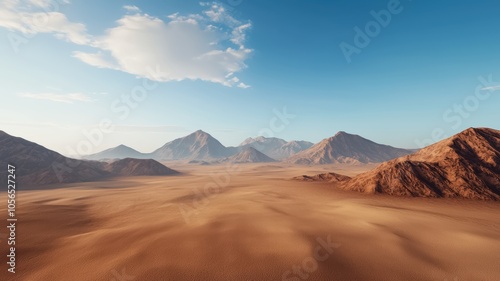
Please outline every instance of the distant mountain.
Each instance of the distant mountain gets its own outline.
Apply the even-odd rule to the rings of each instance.
[[[5,168],[9,164],[16,166],[16,182],[20,184],[42,184],[61,183],[91,181],[103,178],[110,175],[109,172],[102,170],[100,163],[96,162],[77,160],[65,157],[58,153],[37,144],[18,137],[12,136],[0,130],[0,166]],[[1,182],[6,182],[6,176],[5,172],[0,172],[0,178]]]
[[[488,200],[500,200],[500,131],[484,128],[478,129],[470,128],[452,137],[425,148],[414,154],[396,159],[385,163],[373,170],[359,175],[348,181],[343,187],[344,189],[353,190],[369,193],[382,193],[401,196],[436,197],[455,197]]]
[[[242,163],[257,163],[276,162],[276,160],[269,157],[256,149],[252,147],[246,147],[240,152],[235,155],[232,156],[221,161],[221,162]]]
[[[108,171],[114,175],[123,176],[149,176],[166,175],[170,175],[179,174],[179,172],[173,170],[154,160],[150,159],[145,160],[141,159],[126,158],[109,163],[104,166],[104,170]]]
[[[342,163],[356,164],[357,163],[377,163],[382,162],[412,153],[411,150],[396,148],[386,145],[381,145],[357,135],[349,134],[345,132],[339,132],[334,136],[326,139],[308,149],[300,152],[284,161],[297,164],[319,164]]]
[[[295,154],[312,146],[314,144],[309,142],[303,141],[296,141],[286,142],[285,140],[277,138],[268,138],[260,136],[256,138],[249,138],[240,144],[240,149],[243,149],[247,147],[252,147],[265,154],[272,158],[280,160],[291,156]]]
[[[213,160],[227,157],[237,152],[237,148],[227,148],[209,134],[200,130],[199,130],[185,137],[179,138],[167,143],[160,148],[148,155],[152,158],[159,160]]]
[[[105,150],[101,152],[95,154],[84,156],[83,159],[92,160],[99,160],[120,159],[130,158],[141,159],[147,159],[148,155],[142,153],[127,146],[123,145],[119,145],[119,146]]]
[[[160,168],[161,163],[151,160],[127,159],[123,162],[119,161],[109,164],[102,162],[71,159],[37,144],[18,137],[12,136],[0,130],[0,166],[5,167],[9,164],[16,166],[16,183],[24,186],[31,185],[42,185],[46,184],[80,182],[93,181],[117,175],[149,175],[169,172],[173,170]],[[0,182],[7,182],[7,174],[5,171],[0,173]]]
[[[313,146],[314,144],[310,142],[306,141],[290,141],[282,146],[279,150],[279,154],[283,157],[279,159],[281,159],[290,157]]]

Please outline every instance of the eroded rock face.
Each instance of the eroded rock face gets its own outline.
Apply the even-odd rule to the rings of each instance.
[[[384,163],[375,169],[357,176],[342,185],[344,189],[370,193],[382,193],[401,196],[463,198],[487,200],[500,200],[500,131],[484,128],[470,128],[450,138],[425,148],[414,154],[406,156]]]
[[[339,174],[333,173],[321,173],[323,174],[319,174],[312,176],[303,175],[301,176],[292,178],[295,180],[308,181],[331,182],[344,182],[350,180],[351,178],[347,176]]]

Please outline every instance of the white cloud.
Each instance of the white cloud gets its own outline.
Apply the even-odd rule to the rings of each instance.
[[[90,65],[100,68],[106,68],[115,69],[119,70],[119,67],[117,65],[110,61],[110,59],[105,57],[105,56],[102,52],[94,53],[88,53],[76,51],[72,53],[74,57]]]
[[[92,47],[94,51],[75,51],[72,56],[91,66],[122,71],[136,76],[162,82],[189,80],[199,80],[212,82],[231,87],[249,88],[234,75],[247,68],[246,62],[253,51],[245,46],[246,35],[251,27],[251,23],[237,20],[218,3],[201,3],[205,10],[198,14],[181,15],[177,12],[163,19],[143,13],[138,7],[129,5],[122,7],[130,12],[115,22],[116,26],[108,29],[100,36],[90,36],[84,24],[71,22],[64,14],[57,11],[59,7],[50,0],[4,0],[0,5],[0,27],[26,34],[48,33],[53,34],[58,38],[80,45]]]
[[[245,89],[252,87],[251,86],[244,84],[246,83],[240,82],[237,86],[237,87]]]
[[[203,14],[179,15],[178,13],[168,16],[166,20],[141,13],[126,15],[117,21],[117,26],[107,30],[103,36],[95,39],[96,52],[75,52],[73,56],[94,67],[115,69],[141,77],[163,82],[170,81],[195,80],[209,81],[227,86],[238,86],[246,88],[244,83],[235,83],[232,78],[226,78],[228,74],[240,72],[248,66],[244,63],[253,51],[245,47],[245,34],[251,26],[249,22],[243,23],[235,19],[230,15],[218,4],[212,4]],[[157,73],[152,73],[151,69],[158,69]]]
[[[130,12],[141,12],[141,11],[137,6],[131,5],[127,5],[123,6],[124,9]]]
[[[68,4],[70,2],[67,0],[28,0],[29,3],[38,7],[40,7],[46,9],[51,7],[53,8],[57,8],[60,3],[64,4]],[[13,0],[16,1],[20,1],[18,0]]]
[[[52,93],[20,93],[19,96],[26,98],[46,100],[57,102],[67,103],[82,102],[91,102],[95,100],[85,94],[79,93],[60,94]]]
[[[12,31],[19,32],[28,35],[33,35],[39,33],[49,33],[54,34],[57,38],[81,45],[92,45],[91,37],[87,32],[85,25],[81,23],[73,23],[62,13],[58,12],[59,6],[57,2],[46,0],[8,0],[0,3],[0,26],[8,29]]]

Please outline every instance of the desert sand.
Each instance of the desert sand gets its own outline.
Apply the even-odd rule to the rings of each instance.
[[[373,165],[348,166],[336,165],[308,167],[272,163],[235,165],[228,169],[227,165],[182,165],[169,163],[168,166],[184,174],[177,176],[136,177],[120,178],[98,182],[45,186],[43,190],[18,186],[17,274],[8,273],[6,263],[2,262],[0,280],[75,280],[295,280],[483,280],[498,280],[500,273],[500,205],[496,202],[454,199],[400,198],[383,195],[371,195],[337,189],[330,183],[304,182],[292,180],[294,176],[332,172],[350,176],[372,169]],[[6,262],[6,227],[0,229],[2,256]],[[4,204],[0,206],[0,219],[5,223],[7,211]],[[1,200],[6,202],[6,192],[1,192]]]

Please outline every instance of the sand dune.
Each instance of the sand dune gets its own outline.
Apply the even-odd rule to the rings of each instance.
[[[311,183],[288,180],[298,174],[312,174],[327,170],[350,175],[372,168],[358,165],[355,170],[340,165],[320,167],[299,167],[275,166],[267,174],[261,165],[251,164],[236,166],[230,164],[206,166],[173,166],[185,175],[177,177],[137,177],[90,183],[68,184],[41,191],[19,191],[18,267],[16,275],[7,274],[5,262],[0,273],[0,280],[76,280],[310,280],[492,280],[498,280],[500,252],[500,205],[495,202],[482,202],[450,199],[398,198],[382,195],[369,195],[330,188],[332,183]],[[3,203],[0,207],[0,220],[5,221],[6,211]]]

